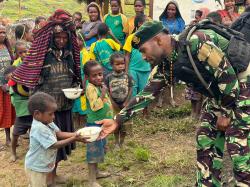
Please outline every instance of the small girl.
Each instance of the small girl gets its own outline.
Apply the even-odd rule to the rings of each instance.
[[[104,21],[110,29],[114,35],[120,42],[123,46],[128,33],[128,24],[127,17],[124,15],[120,13],[121,3],[121,1],[119,0],[110,0],[111,13],[110,13],[106,15],[105,14]]]
[[[48,94],[42,92],[38,92],[30,97],[28,104],[28,108],[30,113],[33,117],[32,127],[30,133],[30,142],[29,149],[26,155],[25,160],[25,170],[28,177],[30,187],[43,187],[54,184],[54,176],[51,174],[55,166],[56,162],[57,149],[65,146],[75,141],[79,141],[86,142],[86,140],[76,133],[63,132],[59,130],[59,129],[53,121],[55,117],[54,113],[57,109],[57,105],[54,98]],[[46,181],[48,177],[48,182]]]
[[[86,127],[95,126],[101,126],[94,122],[106,119],[113,119],[113,112],[111,103],[108,94],[107,89],[103,82],[103,71],[102,67],[98,62],[94,61],[88,61],[84,67],[84,73],[86,78],[89,82],[86,88],[87,105],[89,109],[87,116],[87,122]],[[89,180],[90,186],[98,187],[101,186],[97,183],[96,179],[110,176],[110,174],[105,172],[100,172],[98,169],[98,163],[104,162],[105,148],[106,142],[105,138],[100,140],[96,141],[87,144],[87,154],[86,156],[88,165],[89,173]]]

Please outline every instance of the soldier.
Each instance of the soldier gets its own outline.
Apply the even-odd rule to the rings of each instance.
[[[144,90],[140,93],[116,116],[114,121],[110,120],[103,120],[98,123],[112,126],[128,120],[137,112],[141,110],[151,102],[161,91],[166,85],[173,65],[175,75],[181,80],[193,85],[197,91],[209,97],[204,106],[201,125],[198,130],[196,139],[197,143],[197,186],[221,186],[221,170],[225,139],[227,145],[228,151],[233,163],[236,186],[250,186],[250,150],[249,146],[250,112],[249,106],[250,100],[250,80],[249,65],[246,71],[236,75],[235,71],[224,52],[227,48],[229,42],[224,38],[212,30],[199,30],[192,35],[189,41],[192,56],[196,63],[200,72],[206,79],[211,80],[209,86],[210,92],[204,87],[197,77],[196,73],[192,74],[183,67],[183,63],[189,62],[187,51],[183,49],[181,42],[178,38],[173,38],[166,29],[165,30],[160,22],[152,21],[144,24],[135,34],[133,41],[133,47],[138,48],[143,54],[146,60],[153,65],[157,65],[157,71]]]

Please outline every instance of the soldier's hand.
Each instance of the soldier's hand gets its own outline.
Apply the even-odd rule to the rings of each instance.
[[[218,130],[222,131],[226,131],[226,130],[229,126],[231,122],[231,119],[227,117],[223,116],[219,116],[217,119],[216,126]]]

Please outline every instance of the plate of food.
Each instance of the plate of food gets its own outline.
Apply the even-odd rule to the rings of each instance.
[[[90,142],[96,141],[99,136],[101,131],[102,131],[102,128],[100,127],[85,127],[80,129],[76,132],[81,136],[84,138],[88,138],[87,141]]]

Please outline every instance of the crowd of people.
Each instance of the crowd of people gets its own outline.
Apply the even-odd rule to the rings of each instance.
[[[229,154],[233,160],[235,176],[237,186],[250,186],[249,122],[247,118],[249,114],[245,100],[249,99],[249,91],[242,89],[248,85],[249,78],[248,73],[239,81],[226,56],[221,53],[226,51],[229,42],[222,37],[211,31],[202,31],[207,38],[203,38],[197,33],[191,37],[192,54],[196,54],[195,58],[207,65],[204,67],[211,72],[218,85],[218,97],[211,98],[202,91],[191,81],[182,76],[189,75],[178,69],[178,59],[184,56],[179,49],[177,35],[181,36],[186,27],[192,26],[206,18],[215,23],[229,27],[241,16],[236,12],[235,0],[224,0],[225,9],[212,12],[197,10],[195,14],[195,19],[187,25],[181,15],[181,11],[176,1],[170,1],[158,19],[162,22],[152,21],[144,12],[146,5],[145,0],[134,0],[134,6],[135,16],[128,18],[121,12],[121,0],[110,0],[111,13],[103,15],[100,6],[92,1],[87,7],[88,21],[82,20],[81,12],[76,12],[72,15],[64,10],[58,9],[48,18],[40,16],[35,19],[33,28],[26,24],[19,24],[15,26],[15,42],[8,40],[7,25],[3,20],[0,24],[0,128],[4,128],[6,136],[6,146],[0,144],[0,151],[4,151],[5,147],[11,145],[11,161],[15,162],[18,158],[16,151],[19,137],[29,135],[30,146],[25,158],[25,169],[30,186],[35,187],[52,186],[63,181],[56,173],[59,162],[66,159],[76,147],[75,141],[86,143],[86,157],[89,173],[89,186],[94,187],[101,186],[97,179],[111,176],[109,172],[103,172],[98,169],[98,163],[103,162],[107,149],[106,136],[114,131],[115,138],[115,148],[120,149],[124,142],[127,131],[127,121],[137,112],[143,110],[143,115],[149,115],[147,111],[147,105],[159,95],[157,106],[161,107],[163,99],[162,90],[166,87],[170,88],[172,106],[176,106],[174,99],[173,89],[174,85],[181,81],[186,83],[186,99],[191,101],[193,118],[201,120],[202,124],[197,133],[197,186],[221,186],[221,170],[225,139],[228,147]],[[76,132],[74,126],[75,124],[87,127],[104,126],[99,139],[91,143]],[[61,89],[79,87],[83,89],[81,96],[74,100],[68,99]],[[247,13],[250,1],[246,0],[245,4]],[[238,102],[238,97],[245,101]],[[13,125],[12,136],[10,129]],[[233,124],[228,127],[229,122]]]

